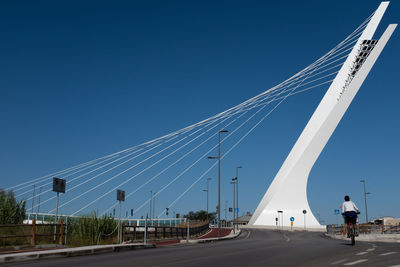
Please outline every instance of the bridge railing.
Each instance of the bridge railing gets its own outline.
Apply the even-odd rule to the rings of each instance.
[[[358,224],[358,229],[360,234],[383,234],[400,233],[400,225],[392,225],[378,224],[380,225],[372,224]],[[330,234],[339,235],[343,235],[346,233],[346,229],[345,225],[328,225],[327,230],[329,235]]]
[[[138,226],[134,224],[130,225],[123,224],[123,241],[140,242],[144,240],[145,230],[147,235],[147,240],[173,239],[184,239],[188,236],[188,231],[191,238],[198,236],[204,233],[209,230],[209,224],[205,222],[200,222],[196,223],[194,222],[189,222],[189,228],[187,227],[187,223],[183,223],[177,226],[156,225],[152,226]]]
[[[6,224],[0,225],[0,246],[4,247],[18,245],[31,245],[33,246],[39,243],[54,243],[63,244],[63,241],[65,233],[65,225],[61,219],[59,223],[45,223],[37,224],[35,219],[33,219],[31,224]]]
[[[94,229],[90,223],[85,223],[74,225],[72,220],[63,221],[61,218],[58,223],[49,223],[32,219],[29,224],[14,224],[0,225],[0,247],[5,247],[25,245],[29,245],[34,246],[40,244],[55,244],[73,246],[105,244],[110,244],[118,242],[117,220],[113,224],[113,229],[106,233],[100,232],[98,228]],[[169,226],[165,224],[159,225],[157,224],[144,226],[122,221],[122,241],[140,242],[144,241],[144,234],[146,230],[147,240],[151,241],[155,240],[170,239],[178,240],[187,238],[188,232],[191,238],[205,233],[209,230],[209,226],[208,222],[197,222],[193,221],[189,222],[189,229],[187,226],[187,222],[183,222],[176,226]]]

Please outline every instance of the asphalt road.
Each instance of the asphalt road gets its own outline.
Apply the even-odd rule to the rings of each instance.
[[[347,242],[329,239],[320,233],[290,232],[280,232],[269,230],[243,230],[241,235],[236,239],[203,244],[177,245],[152,249],[137,250],[106,254],[53,259],[46,259],[16,264],[5,264],[11,266],[66,266],[70,267],[87,266],[112,266],[116,267],[125,266],[200,266],[204,267],[217,266],[364,266],[400,266],[400,243],[381,243],[359,242],[353,247]]]

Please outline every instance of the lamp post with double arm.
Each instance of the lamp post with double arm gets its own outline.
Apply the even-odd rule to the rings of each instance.
[[[207,157],[210,159],[217,159],[218,161],[218,207],[217,213],[218,217],[218,237],[220,237],[221,218],[220,215],[221,205],[220,201],[221,181],[221,158],[221,150],[220,146],[221,140],[220,134],[223,133],[228,132],[228,130],[219,130],[218,133],[218,156],[216,157]]]
[[[364,180],[360,180],[360,182],[362,182],[364,186],[364,199],[365,203],[366,215],[366,222],[367,224],[369,220],[368,219],[368,215],[367,200],[367,195],[372,193],[368,192],[366,192],[366,181]]]

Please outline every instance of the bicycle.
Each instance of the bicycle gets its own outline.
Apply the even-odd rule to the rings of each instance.
[[[351,222],[349,222],[349,236],[351,239],[351,245],[354,246],[355,244],[355,240],[356,232],[355,234],[354,224]]]
[[[349,231],[348,234],[348,236],[351,240],[351,245],[354,246],[355,244],[355,237],[359,235],[358,234],[355,229],[355,225],[357,224],[358,218],[356,217],[354,218],[353,218],[347,222]],[[358,210],[356,213],[357,215],[361,213]]]

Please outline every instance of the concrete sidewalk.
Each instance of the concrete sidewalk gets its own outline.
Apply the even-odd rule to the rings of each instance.
[[[369,242],[383,242],[396,243],[400,243],[400,234],[360,234],[358,235],[360,236],[356,237],[356,241]],[[346,235],[345,235],[344,235],[324,234],[327,236],[334,239],[345,240],[349,240]]]
[[[72,248],[68,248],[47,250],[36,251],[17,253],[8,254],[0,255],[0,263],[18,262],[46,258],[68,257],[75,256],[98,254],[112,252],[129,249],[135,249],[154,248],[157,246],[153,244],[135,243],[130,244],[124,244],[106,245],[88,246]]]

